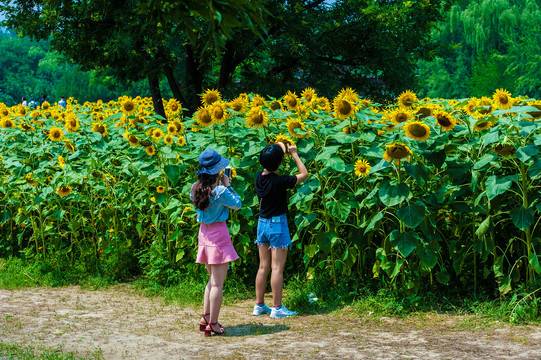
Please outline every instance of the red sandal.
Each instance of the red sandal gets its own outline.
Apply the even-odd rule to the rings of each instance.
[[[209,323],[206,328],[205,331],[205,336],[211,336],[212,334],[213,333],[217,335],[225,335],[226,331],[225,329],[221,327],[221,325],[217,322],[213,323]],[[218,331],[214,330],[214,326],[218,326],[219,328],[219,330]]]
[[[201,315],[202,319],[200,323],[200,331],[205,331],[207,326],[209,323],[206,317],[210,315],[210,313],[206,313],[208,314],[203,314]],[[222,326],[218,321],[218,326],[220,327]]]

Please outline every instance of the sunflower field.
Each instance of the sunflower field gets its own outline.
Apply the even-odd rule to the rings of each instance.
[[[298,94],[290,91],[278,100],[248,93],[227,101],[214,89],[201,94],[202,106],[189,118],[175,99],[164,100],[167,119],[153,114],[151,99],[122,97],[116,101],[79,104],[71,98],[65,108],[46,103],[35,111],[21,106],[7,107],[0,103],[0,256],[60,256],[66,262],[80,262],[118,278],[141,273],[152,249],[159,248],[164,261],[177,269],[192,270],[197,248],[198,223],[188,194],[198,166],[198,153],[210,146],[229,159],[234,170],[232,184],[243,200],[243,209],[231,213],[228,225],[240,259],[233,264],[233,270],[255,275],[257,260],[255,241],[258,211],[254,182],[260,150],[271,142],[296,144],[311,176],[290,194],[290,228],[294,239],[287,266],[311,279],[327,273],[335,280],[345,277],[375,279],[385,287],[401,288],[411,294],[431,286],[481,286],[496,289],[503,295],[519,284],[537,284],[541,275],[539,213],[541,209],[539,179],[541,175],[541,101],[512,95],[501,88],[491,96],[459,100],[420,99],[411,91],[403,92],[394,103],[380,104],[360,97],[352,88],[343,89],[333,100],[319,96],[309,87]],[[295,173],[294,162],[286,156],[281,172]]]

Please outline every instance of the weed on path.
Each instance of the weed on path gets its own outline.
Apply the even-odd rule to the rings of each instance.
[[[250,314],[254,303],[247,301],[223,306],[220,320],[227,330],[227,336],[206,337],[199,331],[200,309],[187,308],[163,303],[160,298],[150,298],[139,295],[129,284],[91,292],[77,287],[53,288],[29,288],[21,290],[0,290],[0,359],[6,354],[1,351],[13,345],[35,349],[57,349],[82,357],[96,359],[451,359],[541,359],[541,326],[518,326],[488,321],[471,316],[456,316],[433,314],[422,314],[403,318],[377,317],[367,314],[359,316],[347,308],[323,315],[298,316],[293,318],[274,320],[266,316],[255,317]]]

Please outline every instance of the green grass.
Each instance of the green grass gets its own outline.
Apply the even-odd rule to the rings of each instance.
[[[65,353],[58,349],[49,349],[45,348],[35,349],[29,346],[25,346],[14,343],[8,343],[0,342],[0,358],[7,357],[8,359],[27,360],[65,360],[86,359],[99,360],[104,359],[100,349],[96,350],[90,357],[81,357],[72,352],[68,353]]]

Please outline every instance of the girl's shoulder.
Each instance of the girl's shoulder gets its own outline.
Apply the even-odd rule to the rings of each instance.
[[[227,189],[228,188],[222,185],[218,185],[212,190],[211,194],[214,199],[216,199],[220,197]]]

